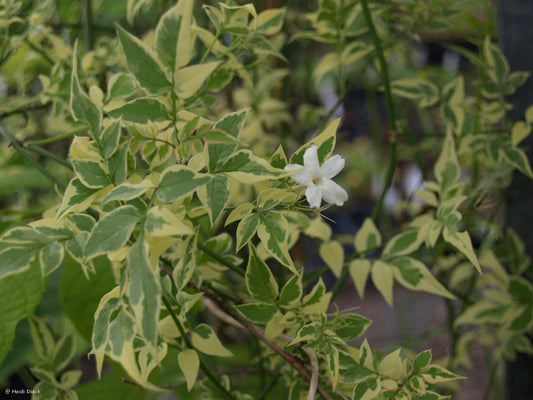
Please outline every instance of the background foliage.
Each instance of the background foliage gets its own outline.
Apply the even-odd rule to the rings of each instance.
[[[509,121],[507,98],[528,79],[528,71],[512,71],[497,43],[492,2],[430,1],[391,0],[386,2],[358,0],[303,2],[196,2],[192,0],[64,1],[0,0],[0,85],[1,107],[0,242],[0,379],[11,389],[15,375],[36,399],[129,397],[144,398],[172,392],[180,398],[266,399],[275,396],[292,399],[442,399],[459,390],[462,373],[472,367],[471,348],[483,347],[491,370],[485,396],[501,391],[504,361],[532,351],[533,293],[530,262],[520,237],[505,224],[503,194],[514,172],[533,177],[527,156],[520,146],[531,131],[533,108],[527,110],[522,121]],[[449,354],[437,360],[428,348],[373,348],[365,309],[344,309],[337,297],[344,287],[361,297],[375,288],[392,308],[398,286],[440,297],[448,309]],[[303,188],[296,184],[286,164],[307,165],[306,150],[315,144],[321,165],[338,152],[346,156],[346,170],[337,179],[351,194],[343,207],[310,208]],[[460,68],[423,63],[423,42],[446,41]]]

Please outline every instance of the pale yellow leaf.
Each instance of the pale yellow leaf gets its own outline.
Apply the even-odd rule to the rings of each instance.
[[[186,382],[188,391],[192,389],[196,381],[200,364],[199,356],[195,350],[191,349],[186,349],[178,354],[178,363],[185,377]]]

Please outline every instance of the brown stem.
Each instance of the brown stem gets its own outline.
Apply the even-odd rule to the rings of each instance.
[[[202,292],[224,312],[239,323],[245,329],[256,337],[284,359],[286,361],[309,383],[311,383],[312,377],[306,369],[298,359],[264,336],[262,332],[256,327],[250,323],[234,310],[228,306],[216,296],[208,290],[198,288],[198,287],[190,282],[188,285],[198,292]],[[324,400],[333,400],[324,389],[318,386],[317,390]]]

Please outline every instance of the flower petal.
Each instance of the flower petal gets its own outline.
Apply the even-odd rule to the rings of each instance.
[[[335,155],[327,160],[320,168],[320,175],[325,178],[332,178],[338,174],[345,166],[345,159],[339,155]]]
[[[288,171],[302,170],[292,175],[291,176],[292,179],[301,185],[306,186],[313,183],[312,182],[312,173],[306,168],[301,165],[297,164],[287,164],[284,169]]]
[[[322,184],[320,187],[321,195],[326,202],[334,204],[341,206],[348,199],[348,195],[346,191],[339,185],[330,179],[324,179]]]
[[[319,208],[321,203],[322,193],[320,188],[313,185],[307,187],[306,192],[306,197],[309,204],[312,208]]]
[[[305,152],[303,156],[304,164],[305,168],[309,170],[311,174],[318,174],[320,169],[320,166],[318,158],[317,146],[315,145],[311,145]]]

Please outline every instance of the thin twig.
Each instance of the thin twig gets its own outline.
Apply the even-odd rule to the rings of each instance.
[[[165,307],[169,313],[174,323],[180,332],[180,334],[184,341],[186,346],[191,349],[195,349],[188,337],[182,325],[171,306],[165,295],[163,295],[162,300]],[[232,400],[236,400],[234,396],[220,383],[205,365],[201,359],[200,362],[200,368],[205,375],[217,388],[227,399]]]
[[[242,327],[255,336],[290,364],[306,381],[310,383],[310,389],[314,387],[312,384],[313,378],[308,372],[298,359],[264,336],[264,334],[256,327],[243,318],[235,311],[220,300],[212,293],[208,290],[202,290],[192,283],[188,283],[192,288],[199,292],[203,292],[207,298],[211,300],[220,310],[223,313],[234,320],[231,323],[227,317],[223,317],[223,321],[228,321],[231,325],[235,325],[235,322],[242,326]],[[326,391],[317,384],[317,388],[316,389],[325,400],[332,400]],[[215,312],[217,316],[221,315],[220,312]]]
[[[396,116],[390,83],[387,64],[381,43],[376,30],[368,4],[368,0],[361,0],[363,14],[368,26],[370,34],[374,42],[376,53],[380,67],[381,79],[383,83],[384,87],[386,106],[388,114],[388,121],[390,137],[389,160],[385,176],[384,185],[378,201],[375,206],[371,218],[375,222],[381,213],[386,195],[392,183],[396,162]]]
[[[65,191],[65,186],[61,183],[60,183],[56,177],[51,174],[48,170],[41,165],[35,160],[27,154],[23,147],[18,143],[17,139],[10,134],[4,129],[0,125],[0,133],[9,141],[11,146],[16,150],[23,159],[33,166],[44,176],[53,184],[57,186],[60,191]]]
[[[245,273],[243,270],[226,259],[224,257],[207,246],[199,241],[196,246],[207,255],[240,275],[244,277]]]

